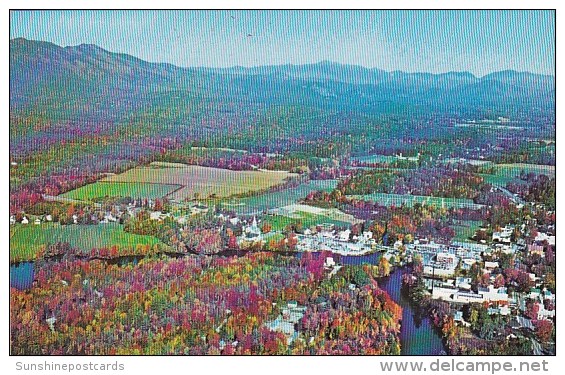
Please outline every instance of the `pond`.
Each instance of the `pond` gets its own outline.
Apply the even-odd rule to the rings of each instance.
[[[16,288],[20,290],[25,290],[31,288],[34,278],[34,266],[33,262],[23,262],[19,263],[10,265],[9,278],[10,276],[10,287]]]

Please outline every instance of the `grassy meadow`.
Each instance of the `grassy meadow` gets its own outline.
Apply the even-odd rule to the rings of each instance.
[[[478,174],[484,178],[485,182],[498,186],[504,186],[509,182],[516,180],[520,175],[522,171],[527,173],[544,174],[550,177],[555,177],[555,166],[521,163],[514,163],[510,164],[499,164],[488,166],[485,171],[491,172]]]
[[[84,225],[67,225],[63,226],[57,223],[44,223],[40,225],[26,224],[28,225],[17,224],[10,227],[10,262],[35,259],[40,252],[42,247],[48,244],[52,244],[58,242],[67,242],[72,246],[86,250],[93,248],[110,247],[114,245],[121,247],[129,247],[134,248],[137,244],[148,245],[154,245],[160,241],[155,238],[150,236],[133,234],[123,231],[122,225],[116,224]]]
[[[446,198],[427,196],[408,195],[377,193],[371,193],[373,194],[357,195],[350,195],[351,198],[374,201],[384,206],[399,206],[403,204],[409,206],[411,206],[417,203],[428,205],[434,205],[440,207],[443,205],[447,208],[451,207],[462,208],[460,207],[479,208],[483,206],[474,203],[471,199],[455,198]]]
[[[137,197],[152,199],[163,197],[177,189],[183,186],[171,184],[148,183],[136,182],[115,182],[99,181],[68,192],[62,195],[63,197],[73,199],[87,201],[98,200],[105,197],[126,197],[139,198]]]

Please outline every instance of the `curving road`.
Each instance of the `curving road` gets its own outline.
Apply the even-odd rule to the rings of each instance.
[[[498,190],[509,197],[515,204],[521,204],[525,205],[527,202],[520,197],[515,195],[505,188],[500,186],[493,186],[493,188]]]

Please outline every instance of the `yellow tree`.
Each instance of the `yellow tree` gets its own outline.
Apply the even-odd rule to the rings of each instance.
[[[382,256],[379,261],[378,268],[379,272],[379,276],[389,276],[390,274],[390,267],[391,269],[390,263],[386,257]]]

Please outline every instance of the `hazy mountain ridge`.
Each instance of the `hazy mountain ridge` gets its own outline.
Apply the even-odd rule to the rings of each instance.
[[[553,108],[555,89],[553,76],[535,74],[508,70],[489,74],[479,78],[468,72],[450,72],[441,74],[392,72],[324,61],[312,64],[221,68],[182,68],[171,64],[147,62],[130,55],[110,52],[94,45],[61,47],[51,43],[18,38],[10,40],[10,99],[12,109],[37,104],[56,93],[58,97],[80,102],[89,101],[105,105],[111,99],[119,104],[113,109],[117,111],[126,103],[126,109],[143,105],[157,92],[178,90],[217,101],[229,100],[246,104],[300,104],[356,111],[379,111],[378,103],[385,101],[411,104],[447,107],[465,105],[480,106],[484,105],[503,106],[519,103]]]
[[[342,64],[325,61],[316,63],[297,65],[288,64],[282,65],[273,65],[254,67],[244,67],[238,66],[226,68],[187,68],[199,71],[222,74],[245,75],[278,75],[295,78],[315,80],[329,80],[347,83],[362,84],[372,84],[376,85],[385,83],[406,82],[435,84],[439,85],[448,83],[465,84],[475,83],[487,80],[496,80],[506,83],[521,84],[536,83],[546,85],[553,85],[554,76],[508,70],[491,73],[479,78],[467,71],[439,73],[416,72],[412,73],[400,71],[389,72],[376,68],[370,68],[354,65]]]

